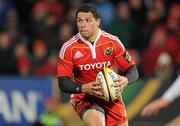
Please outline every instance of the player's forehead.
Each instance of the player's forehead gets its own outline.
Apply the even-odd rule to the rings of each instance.
[[[90,19],[88,18],[93,19],[94,18],[95,19],[94,15],[92,14],[94,13],[88,12],[79,12],[77,15],[77,19]]]

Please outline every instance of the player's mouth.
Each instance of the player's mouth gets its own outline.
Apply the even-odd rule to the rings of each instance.
[[[85,36],[89,35],[89,32],[86,30],[82,30],[84,31],[80,31],[81,35]]]
[[[86,30],[80,30],[80,33],[88,33],[88,31]]]

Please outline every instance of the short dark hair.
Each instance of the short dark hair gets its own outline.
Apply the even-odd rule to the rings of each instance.
[[[97,10],[97,9],[94,4],[91,4],[87,3],[89,4],[84,4],[78,8],[78,10],[76,12],[76,19],[79,12],[91,12],[96,19],[100,18],[100,15],[98,11]]]

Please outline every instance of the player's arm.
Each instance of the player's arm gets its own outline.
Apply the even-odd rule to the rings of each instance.
[[[125,73],[124,77],[123,75],[118,75],[118,78],[114,80],[116,83],[117,88],[117,92],[122,92],[125,87],[129,84],[135,81],[136,79],[137,81],[138,76],[139,76],[137,68],[133,60],[121,42],[116,36],[115,39],[115,40],[113,44],[114,44],[114,57],[116,60],[116,61],[121,69],[122,69]]]
[[[129,84],[133,82],[138,79],[139,74],[135,63],[128,52],[125,48],[123,44],[121,42],[116,36],[115,39],[115,40],[113,44],[114,44],[114,57],[116,60],[116,61],[120,67],[125,73],[125,76],[120,76],[119,74],[119,81],[118,79],[119,83],[121,80],[121,83]]]
[[[144,107],[141,113],[141,116],[146,116],[157,115],[160,111],[162,109],[167,107],[170,103],[165,99],[161,97],[162,98],[159,98],[153,101]]]
[[[97,91],[101,89],[100,84],[99,82],[91,82],[86,84],[82,84],[72,81],[71,79],[73,66],[71,62],[66,62],[68,61],[60,58],[58,61],[57,72],[58,81],[60,90],[67,93],[86,93],[97,96],[102,95]]]
[[[92,82],[85,84],[80,84],[76,82],[74,82],[70,79],[71,78],[67,76],[63,76],[58,78],[59,86],[60,90],[64,92],[71,93],[83,93],[81,92],[86,93],[92,95],[98,96],[102,96],[103,94],[100,92],[98,91],[101,89],[100,82]]]
[[[178,97],[180,96],[180,90],[179,92],[180,86],[180,75],[178,75],[177,79],[172,83],[168,90],[164,93],[162,97],[167,100],[167,101],[171,103],[172,102]]]
[[[142,116],[149,116],[158,114],[161,109],[165,108],[170,105],[172,101],[173,102],[178,96],[180,96],[179,90],[180,84],[180,74],[177,78],[168,89],[161,97],[153,101],[144,107],[141,113]]]
[[[129,67],[125,72],[125,76],[118,75],[118,78],[114,80],[116,83],[117,88],[117,92],[122,92],[127,85],[135,81],[136,79],[137,81],[138,75],[139,77],[138,71],[136,67],[136,65],[133,65]]]
[[[73,60],[71,52],[71,46],[67,47],[67,46],[66,42],[62,47],[59,54],[59,58],[57,64],[57,76],[60,90],[67,93],[80,93],[81,91],[81,84],[73,82],[70,77],[71,77],[73,73],[72,69],[73,71],[73,64],[72,60]]]
[[[67,93],[81,93],[82,91],[82,85],[78,83],[74,82],[69,78],[71,77],[65,76],[61,76],[63,77],[59,77],[58,80],[60,90]]]
[[[125,72],[125,78],[126,76],[128,80],[128,84],[129,84],[133,82],[138,79],[139,75],[136,65],[133,65],[129,67]]]
[[[122,84],[122,88],[130,84],[138,79],[139,75],[136,65],[134,65],[136,64],[132,65],[128,68],[127,69],[126,71],[125,69],[125,75],[124,76],[122,75],[118,75],[118,78],[114,80],[116,81],[114,82],[118,82],[117,86],[121,87]]]

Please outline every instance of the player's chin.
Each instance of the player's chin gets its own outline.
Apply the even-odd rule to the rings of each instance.
[[[86,39],[87,39],[91,36],[86,32],[81,32],[81,36],[85,38]]]

